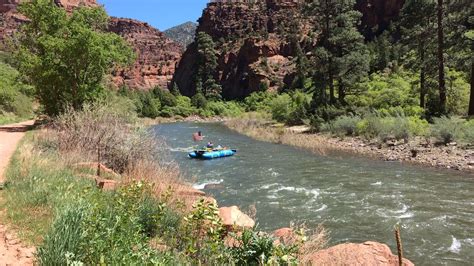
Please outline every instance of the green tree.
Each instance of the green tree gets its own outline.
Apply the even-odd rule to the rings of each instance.
[[[222,87],[217,83],[215,79],[215,75],[216,69],[218,65],[218,59],[217,52],[215,48],[215,44],[211,36],[204,32],[199,32],[196,38],[198,54],[197,59],[197,64],[198,68],[195,77],[195,81],[196,91],[201,90],[205,97],[209,98],[220,99],[222,92]]]
[[[76,109],[80,109],[84,102],[92,101],[100,95],[103,88],[102,83],[104,77],[114,66],[130,63],[133,58],[132,50],[121,37],[115,34],[106,32],[109,18],[103,8],[79,8],[69,16],[64,9],[60,8],[51,0],[38,0],[22,4],[19,9],[22,14],[29,18],[29,22],[21,28],[17,56],[20,70],[31,84],[36,88],[37,97],[44,106],[46,113],[56,116],[70,106]]]
[[[464,72],[470,81],[470,102],[467,115],[474,116],[474,2],[467,0],[461,0],[459,1],[453,1],[449,2],[448,7],[447,25],[448,31],[447,45],[448,47],[448,60],[450,65],[455,68]]]
[[[430,0],[408,0],[403,7],[400,23],[403,35],[402,42],[409,51],[406,55],[405,58],[409,65],[414,71],[419,72],[420,86],[419,102],[421,108],[425,108],[426,104],[427,84],[427,74],[428,74],[433,72],[434,58],[434,49],[436,32],[434,31],[436,22],[434,16],[436,10],[436,6],[434,2]]]
[[[437,0],[437,32],[438,36],[437,40],[438,44],[438,50],[437,54],[438,62],[438,76],[439,98],[439,102],[441,113],[444,114],[446,113],[446,109],[447,95],[446,89],[445,70],[444,52],[445,50],[444,24],[445,14],[444,0]]]
[[[355,1],[319,0],[315,0],[309,4],[309,8],[311,15],[316,21],[315,34],[318,38],[319,44],[315,50],[313,63],[316,70],[313,75],[315,85],[321,88],[314,93],[313,108],[316,106],[336,103],[335,90],[336,81],[338,82],[339,90],[339,99],[341,104],[345,104],[345,97],[347,86],[353,83],[362,77],[366,75],[369,69],[368,55],[368,51],[362,36],[357,29],[361,17],[361,13],[354,10]],[[326,88],[329,88],[329,102],[326,93]]]

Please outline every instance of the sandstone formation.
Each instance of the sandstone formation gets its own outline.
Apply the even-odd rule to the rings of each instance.
[[[216,44],[218,52],[218,66],[214,77],[222,86],[224,99],[241,99],[262,88],[276,89],[292,83],[294,76],[296,49],[287,36],[297,34],[299,43],[304,52],[311,52],[317,39],[309,36],[309,30],[313,29],[315,25],[310,19],[304,16],[302,1],[294,0],[264,0],[251,3],[240,1],[214,1],[208,4],[199,21],[197,32],[204,32],[210,35]],[[376,33],[386,29],[390,22],[397,17],[405,0],[358,0],[356,8],[363,13],[361,29],[369,39]],[[191,96],[195,94],[194,81],[193,77],[196,72],[197,46],[194,42],[188,47],[179,64],[173,79],[184,95]]]
[[[342,244],[326,249],[322,250],[311,255],[305,259],[308,265],[315,265],[326,266],[333,265],[364,265],[383,266],[381,265],[394,266],[399,265],[397,256],[393,254],[387,245],[375,242],[366,242],[361,244],[354,244],[352,243]],[[403,265],[408,266],[415,265],[407,259],[403,259]]]
[[[215,79],[219,81],[223,87],[223,97],[229,99],[242,98],[259,89],[262,83],[267,83],[268,87],[275,88],[281,86],[286,74],[291,73],[293,68],[292,51],[288,41],[284,35],[291,27],[291,22],[288,18],[299,21],[303,21],[299,3],[292,1],[274,1],[268,0],[255,3],[231,3],[213,2],[208,5],[199,21],[197,32],[204,32],[210,35],[215,42],[219,52],[218,67]],[[193,78],[196,68],[197,45],[193,43],[188,48],[180,62],[173,81],[177,83],[183,95],[191,96],[195,94],[195,89],[193,85]],[[307,30],[303,22],[301,28],[296,30],[303,34]]]
[[[177,43],[164,36],[163,33],[146,23],[131,19],[117,18],[111,18],[109,25],[109,30],[120,35],[132,45],[137,55],[137,59],[131,68],[125,69],[119,69],[113,72],[113,80],[115,85],[119,87],[124,86],[135,89],[149,89],[159,85],[162,88],[167,88],[175,71],[175,67],[180,58],[182,47]]]

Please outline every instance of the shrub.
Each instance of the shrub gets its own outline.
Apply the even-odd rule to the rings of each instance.
[[[243,113],[243,109],[238,103],[234,102],[213,101],[209,101],[205,109],[206,109],[207,113],[205,111],[204,114],[210,114],[210,116],[214,115],[228,117],[235,117],[240,115]]]
[[[231,248],[232,255],[237,265],[288,265],[297,264],[297,257],[299,249],[298,243],[288,247],[283,244],[275,245],[273,238],[268,235],[251,230],[245,230],[239,235],[235,235],[234,237],[239,244],[235,247]]]
[[[260,92],[255,92],[246,97],[244,101],[246,111],[249,112],[261,111],[265,111],[270,110],[270,105],[273,98],[275,98],[276,94],[266,91],[258,91]]]
[[[390,139],[395,139],[399,140],[403,139],[407,141],[411,135],[410,128],[410,124],[408,119],[404,117],[381,117],[377,115],[370,115],[357,123],[357,133],[369,139],[378,138],[380,141],[385,142]]]
[[[88,157],[96,160],[97,156],[97,150],[100,149],[102,163],[120,173],[131,167],[140,160],[153,159],[157,152],[155,139],[143,131],[137,131],[137,129],[128,125],[130,118],[110,111],[108,105],[98,104],[84,106],[83,110],[78,112],[72,110],[68,110],[57,118],[52,127],[56,130],[55,138],[61,152],[67,153],[72,151],[79,152],[83,155],[84,159]]]
[[[466,144],[470,145],[474,145],[474,120],[470,120],[465,123],[463,127],[463,139]]]
[[[357,125],[361,120],[359,117],[355,116],[341,116],[331,123],[328,129],[331,133],[336,135],[339,136],[351,136],[356,134],[357,130]]]
[[[430,132],[431,128],[429,123],[427,120],[416,117],[410,116],[412,117],[408,117],[408,125],[410,133],[415,136],[419,136],[426,137],[430,135]]]
[[[191,101],[193,106],[199,109],[203,109],[206,108],[207,104],[207,100],[205,96],[201,92],[197,92],[192,98]]]
[[[177,97],[176,97],[170,92],[166,90],[164,90],[159,87],[156,87],[151,91],[155,98],[159,99],[161,103],[161,106],[166,107],[166,106],[171,107],[173,107],[177,105]]]
[[[290,95],[286,94],[282,94],[280,95],[279,95],[271,101],[270,105],[270,109],[272,116],[273,119],[279,122],[285,122],[289,119],[290,115],[293,110],[292,101]]]
[[[462,138],[462,134],[463,120],[455,117],[451,118],[445,117],[441,117],[439,118],[434,118],[434,123],[432,127],[432,136],[438,141],[445,144],[456,141],[460,141]]]
[[[161,112],[161,116],[166,117],[179,116],[186,117],[191,115],[195,113],[195,109],[193,107],[191,103],[191,99],[189,97],[183,96],[177,96],[176,99],[176,106],[171,107],[167,106],[164,107]]]

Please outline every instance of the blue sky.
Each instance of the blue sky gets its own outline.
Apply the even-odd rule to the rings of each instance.
[[[160,30],[165,30],[169,28],[180,24],[189,21],[195,22],[201,15],[204,8],[209,1],[207,0],[132,0],[97,0],[100,4],[104,5],[109,15],[119,17],[131,18],[147,22]]]

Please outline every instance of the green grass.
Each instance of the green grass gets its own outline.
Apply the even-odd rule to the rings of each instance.
[[[7,170],[7,184],[5,190],[2,191],[2,207],[7,210],[5,215],[8,222],[16,227],[20,233],[20,237],[28,243],[34,245],[40,244],[43,238],[50,226],[54,216],[55,209],[74,200],[72,195],[78,195],[89,189],[93,189],[94,185],[93,181],[77,177],[71,170],[56,162],[60,161],[57,155],[40,152],[32,152],[32,140],[35,133],[29,132],[22,141],[19,146],[20,147],[15,153]]]
[[[22,119],[22,118],[15,115],[9,114],[0,114],[0,125],[4,125],[16,123],[20,122],[27,119]]]

